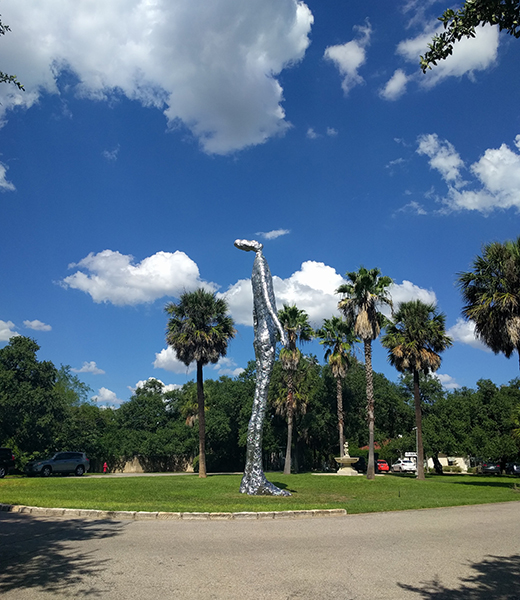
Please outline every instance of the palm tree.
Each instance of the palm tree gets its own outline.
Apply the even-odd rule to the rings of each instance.
[[[294,405],[294,376],[297,370],[301,357],[301,353],[296,344],[312,340],[314,333],[309,323],[306,311],[298,309],[295,305],[290,306],[284,305],[282,310],[278,314],[278,318],[287,335],[287,346],[280,350],[280,360],[283,368],[286,372],[287,376],[287,398],[286,403],[287,425],[288,429],[286,455],[284,469],[284,474],[291,474],[291,454],[293,427]]]
[[[205,406],[203,380],[203,366],[209,363],[216,363],[221,357],[226,355],[229,340],[235,336],[234,324],[232,318],[227,315],[228,306],[225,300],[216,298],[215,294],[200,288],[193,292],[186,292],[180,296],[178,304],[170,303],[164,309],[170,316],[167,327],[166,341],[174,350],[178,359],[187,366],[196,360],[197,376],[197,391],[199,438],[199,477],[206,477],[205,434]]]
[[[320,344],[326,348],[325,357],[330,367],[336,382],[337,410],[340,453],[341,458],[344,454],[344,419],[342,389],[343,381],[346,375],[348,369],[353,359],[352,350],[352,345],[358,341],[351,325],[339,317],[333,316],[332,318],[324,320],[322,327],[316,331],[316,336],[321,339]]]
[[[424,480],[424,456],[422,438],[422,421],[419,376],[421,372],[427,375],[431,372],[435,372],[440,366],[441,358],[439,354],[452,345],[451,338],[445,334],[445,315],[437,311],[435,305],[423,303],[420,299],[401,303],[391,322],[387,324],[385,334],[382,339],[382,345],[388,349],[388,360],[400,373],[408,372],[413,375],[417,449],[417,478]]]
[[[377,310],[381,304],[393,305],[387,289],[393,283],[391,278],[380,274],[380,270],[376,268],[368,270],[361,266],[357,272],[346,272],[348,282],[337,289],[337,293],[344,294],[344,298],[338,303],[338,307],[344,314],[347,320],[354,322],[354,332],[364,343],[367,405],[367,410],[369,433],[369,454],[367,470],[367,479],[375,479],[374,450],[374,400],[372,366],[372,341],[378,337],[385,317]]]
[[[474,322],[476,335],[496,354],[503,352],[508,359],[516,349],[520,358],[520,237],[515,241],[507,241],[503,243],[494,242],[484,246],[482,256],[477,256],[473,262],[472,271],[458,273],[458,285],[465,303],[462,313],[465,318]]]

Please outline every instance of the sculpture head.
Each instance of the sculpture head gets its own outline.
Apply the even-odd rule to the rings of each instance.
[[[249,240],[237,239],[234,243],[235,247],[242,250],[247,251],[253,251],[258,252],[262,250],[263,244],[254,240]]]

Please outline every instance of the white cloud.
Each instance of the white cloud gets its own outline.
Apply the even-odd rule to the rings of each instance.
[[[174,350],[169,346],[155,354],[156,358],[153,364],[154,368],[159,368],[179,374],[189,374],[195,371],[196,367],[196,362],[191,363],[188,367],[178,359]],[[234,377],[240,374],[244,369],[237,366],[235,361],[228,357],[221,357],[217,363],[207,366],[218,372],[218,376],[226,375]],[[143,384],[145,382],[138,382],[137,387]],[[174,387],[170,389],[178,389]]]
[[[392,299],[394,307],[394,311],[397,309],[400,303],[406,302],[414,300],[419,300],[428,304],[437,304],[437,299],[435,293],[431,290],[427,290],[418,286],[407,280],[403,280],[402,284],[393,284],[389,289],[389,293]],[[390,309],[383,306],[381,309],[384,314],[390,315]]]
[[[5,191],[13,191],[16,189],[15,186],[11,182],[6,179],[6,174],[8,167],[0,162],[0,190]]]
[[[339,313],[337,306],[341,296],[336,293],[337,288],[347,281],[332,267],[328,266],[321,262],[307,261],[301,264],[301,269],[292,274],[289,278],[283,279],[274,275],[273,282],[278,311],[284,304],[291,305],[295,304],[298,308],[306,311],[313,326],[321,326],[323,320]],[[225,292],[216,294],[225,299],[228,304],[231,314],[236,323],[240,325],[252,326],[252,308],[253,304],[252,291],[250,279],[243,279],[232,285]],[[395,305],[408,300],[419,299],[424,302],[436,304],[437,300],[434,292],[419,287],[408,281],[404,280],[401,284],[393,284],[389,291]]]
[[[466,74],[472,78],[475,71],[480,71],[488,69],[496,63],[499,42],[498,27],[494,26],[478,27],[476,38],[464,38],[453,46],[453,53],[444,60],[438,61],[437,65],[430,70],[426,74],[418,73],[417,80],[421,86],[428,88],[433,87],[448,77],[460,77]],[[397,53],[410,63],[417,64],[420,55],[424,55],[434,34],[443,31],[443,26],[435,28],[430,24],[425,28],[424,32],[415,38],[402,41],[397,48]]]
[[[28,321],[30,320],[25,320],[23,323],[26,328],[37,331],[51,331],[52,327],[49,325],[42,322],[38,320]]]
[[[9,341],[13,337],[21,335],[14,330],[15,326],[12,321],[6,321],[0,320],[0,341]]]
[[[396,211],[399,212],[412,213],[418,215],[424,215],[428,214],[422,205],[415,201],[412,201],[407,204],[403,206]]]
[[[272,230],[268,232],[256,232],[256,234],[254,235],[260,236],[265,239],[270,240],[275,239],[282,236],[290,234],[290,230],[286,229],[275,229],[277,230]]]
[[[461,181],[460,170],[464,167],[464,163],[451,143],[446,140],[440,141],[436,134],[426,134],[418,137],[418,146],[417,153],[421,155],[428,155],[430,167],[437,170],[441,175],[445,181],[459,186],[465,183]]]
[[[112,150],[103,150],[102,155],[106,160],[111,161],[116,161],[120,150],[120,146],[118,145],[117,147]]]
[[[324,318],[328,318],[333,314],[338,314],[337,307],[339,297],[334,292],[345,280],[331,267],[327,266],[323,263],[312,261],[307,261],[302,264],[301,269],[285,280],[273,275],[273,283],[278,311],[284,304],[291,305],[296,304],[298,308],[306,311],[312,324],[316,326],[320,325]],[[227,292],[217,294],[227,301],[231,313],[236,323],[242,325],[252,326],[252,308],[253,304],[251,283],[249,279],[244,279],[229,287]]]
[[[159,368],[179,374],[188,374],[194,371],[196,366],[194,362],[188,367],[178,359],[174,350],[169,345],[168,347],[155,354],[155,360],[153,363],[154,368]]]
[[[475,324],[471,321],[467,321],[461,318],[459,318],[454,326],[453,326],[447,330],[447,335],[451,337],[454,342],[459,342],[487,352],[492,352],[480,339],[478,339],[475,333]]]
[[[237,366],[236,362],[232,358],[226,357],[222,357],[213,367],[214,370],[218,371],[218,376],[224,376],[235,377],[242,373],[245,370],[242,368]]]
[[[133,257],[109,250],[105,250],[97,254],[91,253],[78,263],[69,265],[69,269],[77,267],[82,269],[62,280],[61,284],[66,288],[77,289],[89,294],[96,303],[109,302],[115,305],[132,305],[149,302],[165,296],[177,297],[185,291],[191,291],[201,286],[213,292],[216,285],[200,280],[197,264],[183,252],[159,252],[144,259],[139,264],[133,264]]]
[[[276,77],[284,69],[302,59],[308,46],[313,17],[308,7],[300,0],[214,0],[210,2],[159,0],[50,0],[36,4],[31,0],[5,0],[2,4],[2,19],[11,25],[12,31],[3,41],[3,70],[17,74],[26,87],[25,94],[7,85],[0,93],[2,114],[16,106],[28,108],[37,102],[43,92],[58,93],[58,74],[68,68],[80,79],[74,92],[86,98],[104,101],[121,94],[146,106],[163,110],[170,128],[175,129],[181,123],[191,131],[206,152],[223,154],[264,142],[271,136],[284,132],[288,126],[282,106],[283,90]]]
[[[487,149],[481,158],[470,166],[469,170],[474,176],[474,182],[463,181],[460,176],[460,171],[464,167],[464,163],[452,145],[447,140],[441,141],[435,133],[418,137],[419,146],[417,153],[426,155],[430,158],[429,165],[438,170],[448,187],[448,194],[443,201],[446,207],[452,210],[476,210],[486,214],[495,209],[508,209],[513,207],[520,211],[520,154],[505,144],[501,145],[498,149]],[[514,144],[520,150],[520,135],[516,135]],[[474,189],[459,189],[473,182]]]
[[[432,375],[439,380],[444,389],[449,390],[457,389],[461,387],[452,376],[446,374],[434,373]]]
[[[154,377],[150,377],[146,380],[142,380],[138,381],[134,387],[128,386],[129,389],[134,393],[136,389],[144,387],[149,381],[154,380],[158,382],[162,385],[163,389],[163,393],[183,388],[181,384],[165,384],[161,380]]]
[[[393,75],[380,92],[380,96],[384,99],[393,101],[401,97],[406,91],[406,87],[409,79],[402,69],[397,69]]]
[[[97,395],[92,396],[92,400],[97,403],[102,404],[109,407],[118,405],[122,403],[123,401],[117,397],[116,393],[102,386],[99,390]]]
[[[325,58],[332,61],[338,69],[343,78],[341,86],[346,96],[357,85],[364,83],[364,80],[358,72],[359,68],[366,62],[366,48],[369,47],[372,30],[368,20],[366,26],[355,26],[354,29],[358,34],[357,38],[342,45],[338,45],[327,47],[324,54]]]
[[[326,134],[326,135],[330,137],[334,137],[338,135],[338,131],[334,128],[330,127],[327,127]]]
[[[307,138],[311,139],[315,139],[321,136],[317,133],[315,131],[312,127],[309,127],[306,134]]]
[[[90,362],[85,361],[80,369],[72,368],[70,369],[76,373],[90,373],[96,375],[105,374],[105,371],[97,367],[96,362],[94,361],[88,361]]]

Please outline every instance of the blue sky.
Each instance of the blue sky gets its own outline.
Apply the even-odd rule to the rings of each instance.
[[[250,281],[253,256],[233,248],[235,238],[260,239],[273,274],[278,303],[295,304],[308,312],[315,326],[334,313],[339,297],[334,293],[347,271],[376,267],[394,280],[393,302],[416,298],[436,302],[445,315],[455,345],[445,353],[439,374],[446,387],[473,386],[482,376],[503,384],[519,374],[517,356],[509,360],[486,351],[460,316],[462,302],[455,283],[457,273],[468,269],[484,243],[519,236],[520,178],[519,41],[486,26],[474,39],[459,43],[451,57],[424,76],[418,63],[446,5],[440,1],[254,0],[155,0],[45,0],[0,0],[0,14],[12,31],[0,39],[0,70],[17,75],[27,91],[0,85],[0,274],[0,345],[16,334],[33,336],[41,346],[39,358],[70,366],[93,390],[94,399],[104,405],[127,400],[138,383],[155,376],[167,385],[180,385],[194,377],[165,346],[165,305],[184,291],[203,286],[225,296],[239,331],[223,362],[205,369],[206,378],[237,374],[253,356]],[[397,380],[378,342],[374,344],[374,368]],[[322,350],[315,342],[306,348],[322,358]]]

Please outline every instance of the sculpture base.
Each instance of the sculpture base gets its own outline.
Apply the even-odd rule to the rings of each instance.
[[[357,476],[361,474],[356,471],[351,465],[359,461],[359,457],[342,456],[344,457],[335,457],[335,461],[340,465],[340,469],[337,471],[336,475],[347,476]]]
[[[342,466],[336,473],[336,475],[345,476],[359,476],[362,474],[358,472],[351,466]]]

